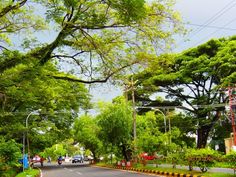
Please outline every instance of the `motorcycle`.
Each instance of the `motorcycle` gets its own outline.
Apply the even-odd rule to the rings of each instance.
[[[62,164],[62,160],[58,160],[58,165],[61,165]]]

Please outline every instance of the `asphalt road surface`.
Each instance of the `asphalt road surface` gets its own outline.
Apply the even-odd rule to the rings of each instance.
[[[78,164],[66,163],[65,163],[61,165],[55,164],[45,164],[44,167],[39,167],[41,168],[43,177],[150,177],[150,175],[135,172],[131,172],[123,170],[113,169],[97,167],[93,166],[89,166],[88,164],[82,164],[76,163]],[[154,176],[158,177],[158,175],[151,175]]]

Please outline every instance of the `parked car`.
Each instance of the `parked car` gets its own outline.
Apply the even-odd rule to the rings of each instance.
[[[79,163],[77,162],[82,163],[83,163],[83,156],[81,155],[75,155],[72,159],[72,163]]]
[[[93,157],[91,156],[84,156],[83,160],[86,161],[94,160],[93,159]]]
[[[153,160],[157,158],[153,155],[148,155],[148,153],[144,153],[146,152],[140,154],[141,159],[146,160]]]

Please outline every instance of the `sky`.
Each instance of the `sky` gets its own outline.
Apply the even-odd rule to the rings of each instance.
[[[185,28],[189,30],[189,33],[183,38],[176,38],[176,46],[173,50],[173,52],[179,52],[206,42],[212,38],[218,38],[231,36],[236,34],[236,0],[176,0],[175,9],[181,14],[183,23],[185,24]],[[122,94],[122,90],[116,87],[107,84],[93,86],[90,93],[94,96],[93,101],[95,102],[99,100],[107,101],[111,101],[115,97]]]
[[[179,11],[182,16],[184,23],[189,23],[189,25],[186,24],[186,28],[190,30],[191,29],[190,33],[186,37],[187,41],[185,43],[183,39],[178,39],[176,42],[178,47],[174,50],[178,52],[188,48],[196,46],[207,41],[212,38],[217,38],[235,35],[236,33],[236,0],[177,0],[175,8]],[[196,25],[204,25],[201,27]]]

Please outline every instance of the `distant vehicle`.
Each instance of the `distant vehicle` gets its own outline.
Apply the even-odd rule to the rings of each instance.
[[[141,159],[146,160],[153,160],[157,158],[153,155],[148,155],[148,153],[144,153],[146,152],[140,154]]]
[[[43,162],[45,159],[44,158],[39,156],[40,155],[36,155],[32,158],[31,162],[31,166],[34,166],[35,163],[40,163],[41,165],[42,166],[43,166]]]
[[[62,164],[62,160],[63,160],[62,156],[59,156],[58,159],[58,165],[61,165]]]
[[[75,155],[72,159],[72,163],[79,163],[77,162],[82,163],[83,163],[83,156],[81,155]]]
[[[89,157],[87,156],[85,156],[84,159],[84,161],[89,161]]]
[[[93,159],[93,157],[91,156],[84,156],[83,160],[86,161],[94,160]]]
[[[58,165],[61,165],[62,164],[62,160],[58,160]]]

